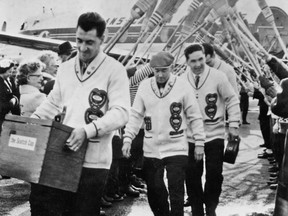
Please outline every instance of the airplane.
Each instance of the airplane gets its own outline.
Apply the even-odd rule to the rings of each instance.
[[[57,52],[58,45],[64,41],[70,41],[75,47],[75,27],[79,13],[74,11],[54,13],[52,9],[48,12],[43,9],[43,12],[39,15],[27,18],[22,24],[18,34],[14,34],[6,32],[0,31],[0,43],[17,47],[23,47],[27,50],[38,50],[49,49]],[[104,1],[98,1],[100,14],[106,14],[107,30],[105,33],[105,43],[107,43],[115,34],[122,25],[128,20],[130,12],[129,10],[135,2],[135,0],[128,0],[117,1],[118,5],[123,3],[125,1],[125,7],[121,7],[117,6],[118,10],[107,8],[103,3]],[[255,23],[250,23],[250,28],[255,32],[259,33],[259,39],[266,49],[269,49],[276,52],[280,49],[279,45],[275,38],[270,26],[265,21],[260,9],[258,7],[258,14]],[[138,40],[145,15],[141,19],[135,20],[128,30],[119,40],[111,52],[117,56],[122,55],[126,55],[129,51],[134,43]],[[181,19],[187,10],[189,2],[185,1],[180,7],[170,23],[164,26],[160,33],[157,37],[148,53],[154,53],[162,49],[176,27],[178,26]],[[288,39],[285,33],[288,29],[287,23],[288,15],[279,7],[272,6],[271,9],[275,17],[276,23],[281,35],[284,36],[285,43]],[[0,48],[0,52],[11,54],[2,46]],[[18,55],[24,56],[24,51],[18,51]],[[6,25],[10,25],[6,22],[2,29],[6,30]],[[25,51],[25,55],[29,55],[30,51]],[[140,42],[138,49],[143,49]],[[115,0],[107,0],[109,1],[113,1],[116,6]],[[251,14],[246,14],[248,19]],[[193,42],[193,37],[192,39],[187,42]],[[180,34],[176,33],[175,38]],[[103,12],[101,9],[103,6]],[[16,51],[11,51],[12,53]]]

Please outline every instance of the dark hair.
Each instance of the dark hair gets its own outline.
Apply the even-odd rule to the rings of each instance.
[[[212,45],[207,43],[203,43],[202,45],[204,48],[204,50],[205,56],[210,55],[212,58],[215,54],[215,51],[213,46]]]
[[[97,33],[97,37],[102,37],[106,28],[106,23],[105,21],[98,13],[94,12],[88,12],[83,14],[78,18],[77,27],[77,28],[80,27],[85,31],[89,31],[93,29],[96,29]]]
[[[18,85],[24,85],[28,83],[28,79],[27,81],[28,76],[34,73],[40,68],[41,68],[41,70],[46,67],[45,66],[44,63],[37,59],[33,59],[33,60],[26,61],[20,64],[19,68],[18,66],[18,71],[16,77],[16,81]]]
[[[202,51],[204,54],[204,49],[202,45],[198,43],[193,43],[195,44],[192,44],[185,49],[184,52],[186,59],[188,59],[190,54],[197,51]]]

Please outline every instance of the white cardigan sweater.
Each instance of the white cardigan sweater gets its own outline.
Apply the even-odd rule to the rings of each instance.
[[[33,116],[37,116],[44,119],[53,119],[55,115],[61,111],[63,106],[67,106],[66,115],[62,123],[75,128],[82,127],[85,129],[89,141],[84,164],[83,166],[89,168],[100,168],[109,169],[112,161],[112,146],[111,142],[114,131],[124,126],[128,121],[130,105],[129,84],[125,68],[119,62],[103,53],[101,51],[96,58],[89,64],[83,76],[80,69],[80,62],[78,56],[60,65],[53,90],[50,93],[46,101],[41,104],[36,111]],[[98,131],[98,135],[96,138],[96,126]]]
[[[192,88],[187,81],[184,81],[175,76],[171,75],[165,86],[162,94],[160,94],[155,77],[153,77],[143,81],[140,85],[129,117],[129,121],[125,129],[124,142],[131,142],[137,134],[141,126],[144,118],[145,126],[144,125],[145,135],[143,149],[145,157],[157,158],[161,159],[166,157],[178,155],[188,155],[188,144],[186,131],[187,127],[192,128],[194,133],[193,136],[196,141],[196,145],[204,145],[204,141],[205,137],[201,113]]]

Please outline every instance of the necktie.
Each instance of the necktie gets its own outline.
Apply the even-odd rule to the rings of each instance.
[[[201,76],[197,75],[195,77],[195,85],[197,89],[198,87],[199,81],[200,77]]]
[[[88,63],[84,63],[83,61],[82,66],[82,73],[84,74],[88,66]]]

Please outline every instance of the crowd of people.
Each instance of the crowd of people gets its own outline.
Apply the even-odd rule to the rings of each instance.
[[[244,70],[239,74],[237,70],[218,57],[212,45],[207,43],[193,43],[184,50],[187,68],[181,75],[175,73],[175,57],[167,51],[157,52],[149,61],[127,69],[119,62],[102,51],[101,47],[103,43],[106,24],[103,18],[96,12],[89,12],[81,15],[77,21],[76,36],[77,49],[73,48],[69,42],[65,42],[59,46],[58,54],[52,51],[44,51],[35,59],[24,60],[20,62],[6,58],[0,60],[0,126],[8,113],[39,119],[52,119],[66,108],[63,123],[74,128],[65,145],[73,151],[78,151],[82,146],[84,141],[89,140],[78,190],[74,193],[37,184],[31,183],[30,206],[32,216],[50,216],[71,215],[80,216],[103,215],[102,207],[109,207],[114,202],[122,201],[127,196],[138,197],[141,192],[147,193],[149,206],[155,216],[183,216],[184,207],[191,206],[192,216],[216,216],[216,211],[222,189],[225,140],[225,127],[228,127],[228,141],[239,137],[239,125],[249,125],[247,118],[249,103],[249,96],[259,100],[259,121],[264,143],[259,146],[267,148],[257,157],[268,158],[273,167],[269,168],[271,176],[268,182],[272,190],[277,188],[277,179],[283,156],[287,114],[285,101],[288,67],[276,57],[263,53],[263,76],[258,77]],[[283,92],[277,95],[277,82],[281,81]],[[204,186],[202,180],[204,168],[206,173]],[[188,198],[184,200],[186,190]],[[167,182],[163,181],[166,175]]]

